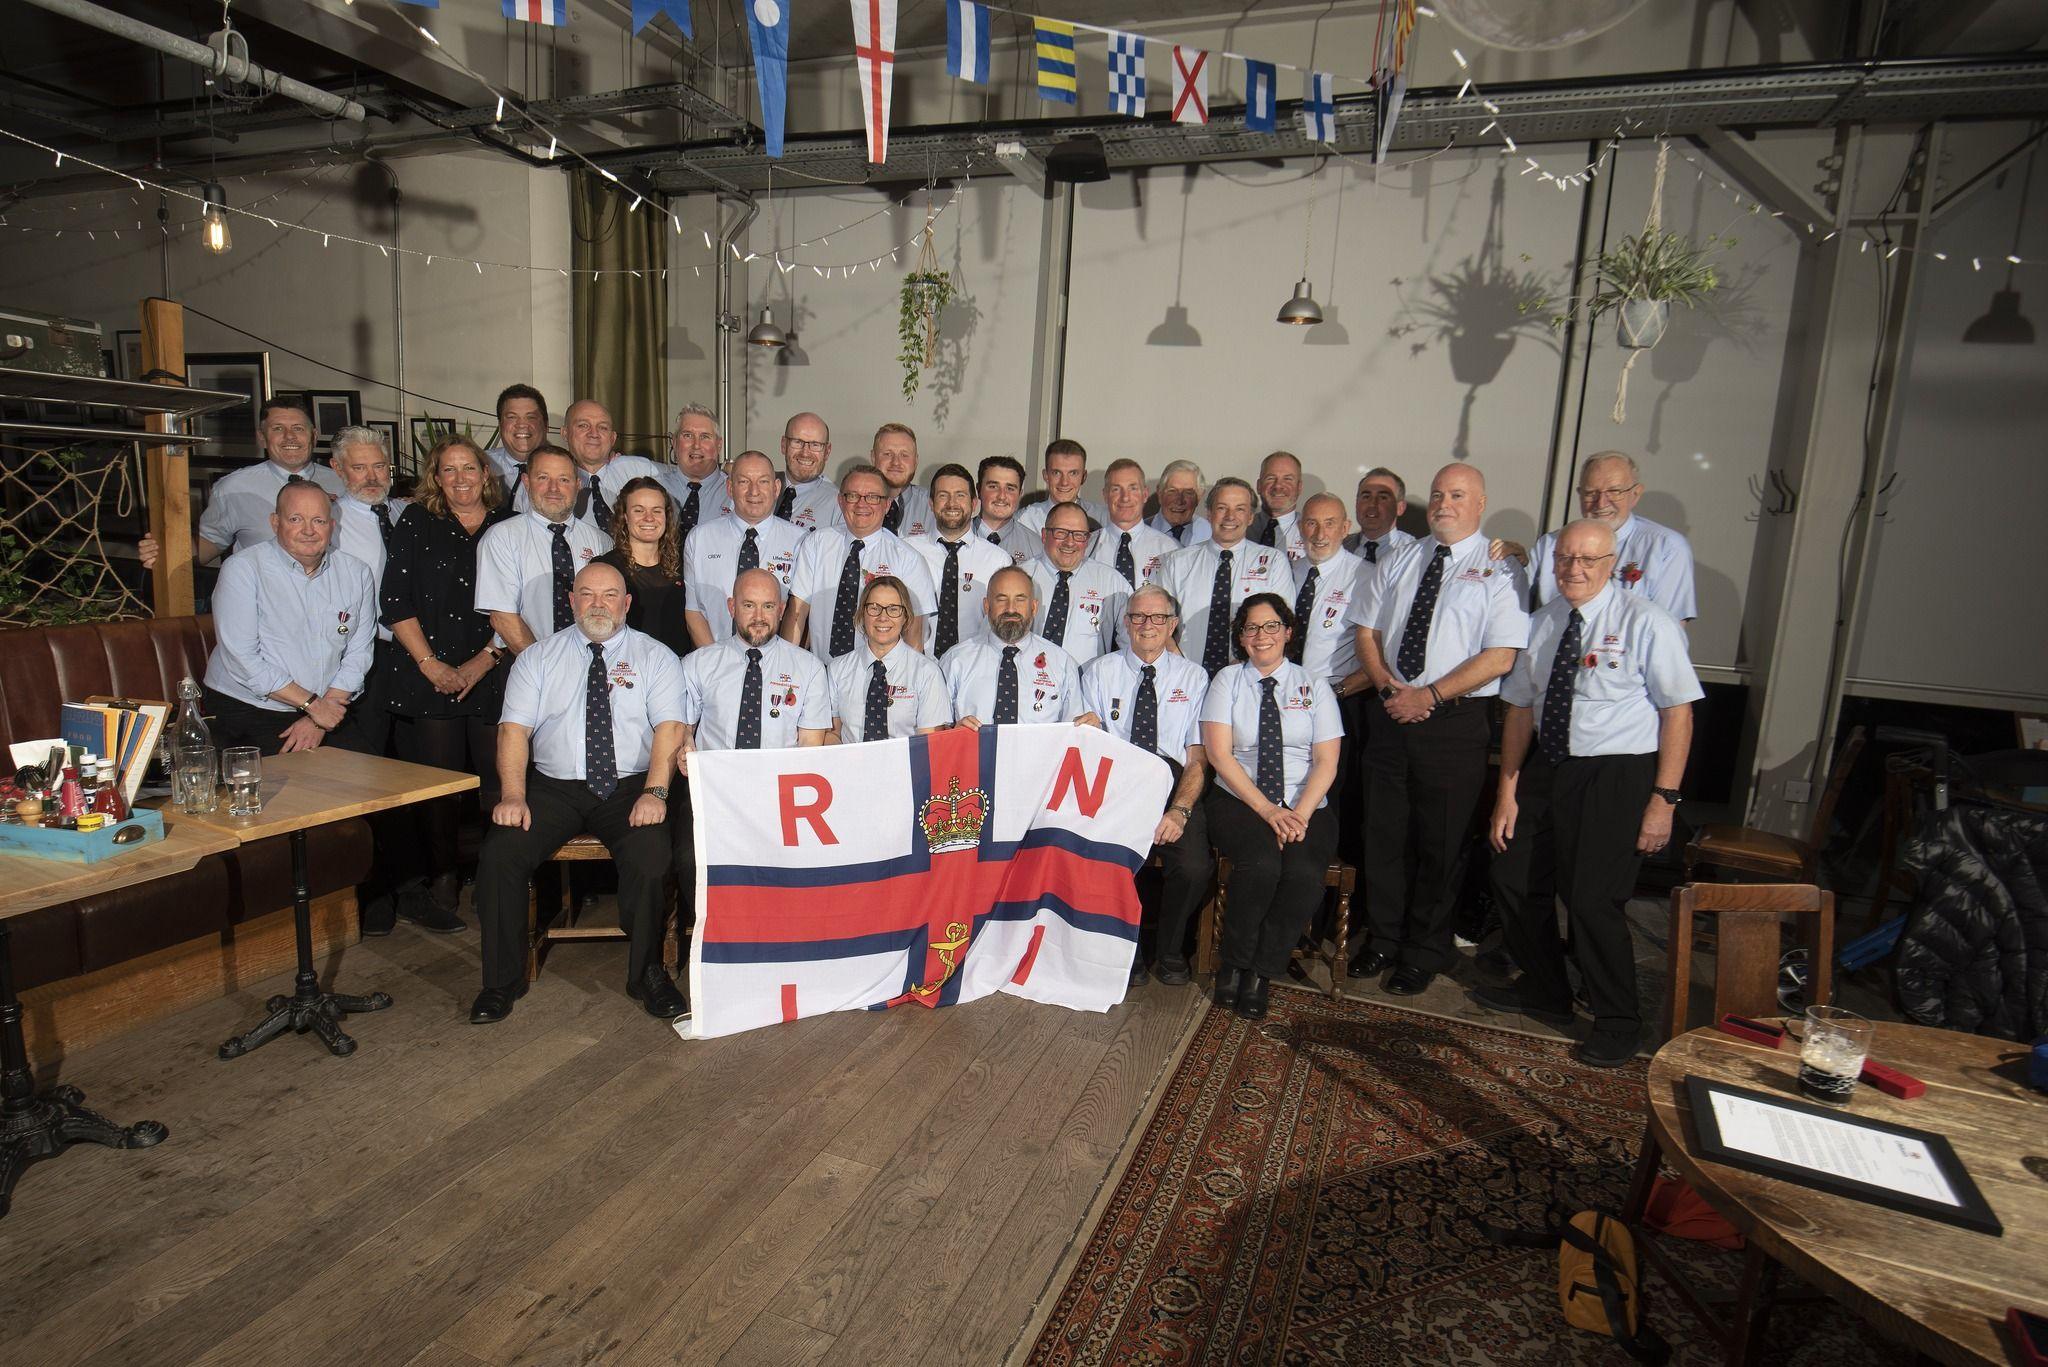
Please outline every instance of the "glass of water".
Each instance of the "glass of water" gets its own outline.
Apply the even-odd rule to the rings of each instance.
[[[1808,1098],[1834,1105],[1845,1105],[1853,1098],[1870,1046],[1874,1029],[1872,1022],[1853,1012],[1830,1006],[1810,1006],[1805,1011],[1799,1078],[1800,1089]]]
[[[223,753],[223,770],[229,793],[229,814],[238,816],[255,815],[261,812],[260,781],[260,751],[255,747],[231,747]]]
[[[180,750],[173,760],[173,801],[178,809],[189,813],[204,814],[214,811],[216,806],[217,756],[212,746]]]

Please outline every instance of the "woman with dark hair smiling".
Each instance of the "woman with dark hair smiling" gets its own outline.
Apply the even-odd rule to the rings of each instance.
[[[1335,818],[1325,799],[1336,772],[1343,729],[1336,699],[1327,683],[1286,658],[1286,648],[1297,623],[1287,602],[1277,593],[1248,596],[1235,613],[1231,634],[1236,662],[1220,670],[1209,685],[1202,712],[1202,747],[1217,779],[1207,796],[1208,830],[1217,852],[1231,864],[1214,1001],[1248,1020],[1266,1015],[1270,982],[1285,972],[1295,945],[1320,902],[1324,877],[1336,840]]]
[[[681,657],[693,649],[686,625],[682,557],[682,534],[666,489],[653,477],[641,476],[628,481],[620,491],[609,529],[615,546],[597,559],[616,567],[625,578],[631,599],[626,625],[656,638]]]

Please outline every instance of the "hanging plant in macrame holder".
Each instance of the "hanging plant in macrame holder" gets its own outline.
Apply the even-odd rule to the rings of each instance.
[[[950,273],[940,267],[933,232],[935,213],[929,203],[917,262],[901,286],[899,320],[899,362],[903,369],[902,389],[906,401],[913,400],[921,384],[923,372],[938,361],[939,316],[952,297]]]

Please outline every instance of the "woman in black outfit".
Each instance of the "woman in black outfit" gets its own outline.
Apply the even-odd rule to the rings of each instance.
[[[441,440],[428,457],[428,475],[393,533],[382,586],[382,612],[397,642],[413,662],[392,678],[389,701],[397,756],[407,761],[478,775],[481,809],[488,813],[497,801],[496,733],[509,657],[495,638],[487,615],[473,610],[477,544],[485,530],[511,514],[504,485],[481,449],[465,436]],[[458,797],[446,797],[423,804],[421,839],[399,899],[400,914],[431,930],[460,931],[464,925],[455,914],[460,887],[456,869]]]
[[[626,624],[659,640],[681,657],[693,648],[685,625],[685,597],[681,559],[682,536],[666,491],[656,479],[644,476],[631,479],[622,489],[608,530],[614,541],[613,549],[597,559],[618,569],[624,577],[631,597]]]

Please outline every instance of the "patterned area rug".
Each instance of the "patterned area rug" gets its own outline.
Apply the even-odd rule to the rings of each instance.
[[[1027,1360],[1036,1366],[1099,1364],[1629,1364],[1612,1344],[1564,1325],[1556,1301],[1554,1251],[1505,1249],[1484,1237],[1479,1222],[1540,1229],[1548,1209],[1621,1208],[1642,1126],[1643,1063],[1607,1072],[1576,1065],[1567,1044],[1354,1001],[1278,990],[1268,1019],[1256,1027],[1212,1008],[1189,1048]],[[1910,1362],[1845,1311],[1808,1305],[1774,1316],[1764,1361],[1801,1364]],[[1674,1364],[1715,1364],[1721,1353],[1654,1275],[1649,1282],[1651,1321],[1675,1346]],[[1701,1281],[1733,1286],[1740,1256],[1687,1244]]]

